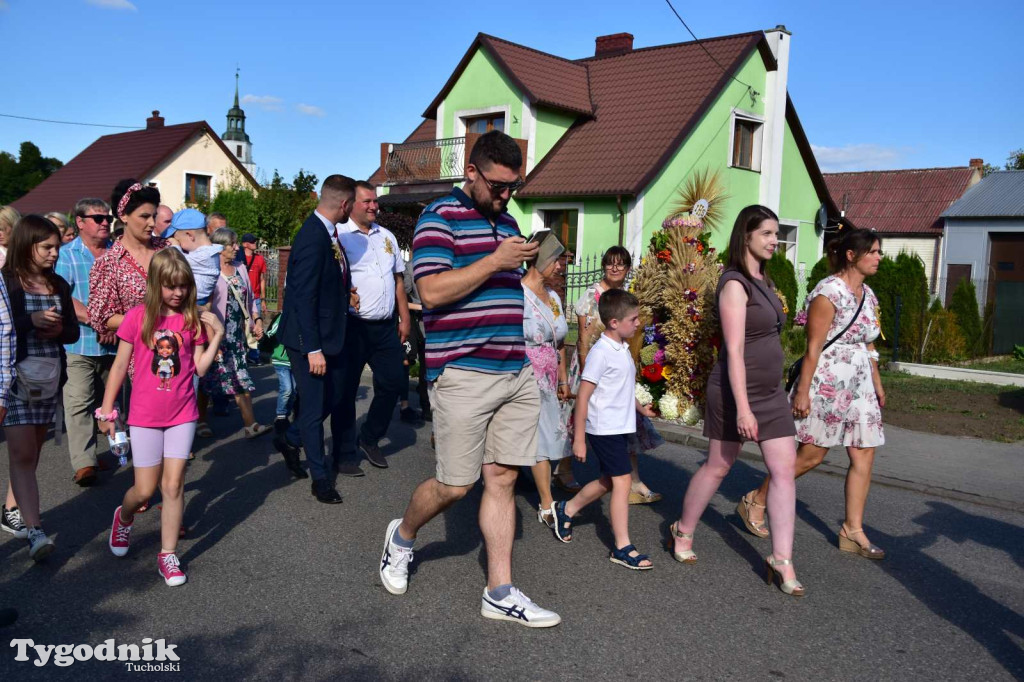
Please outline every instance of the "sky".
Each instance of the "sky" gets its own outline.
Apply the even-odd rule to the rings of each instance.
[[[141,128],[153,109],[171,124],[204,119],[222,133],[234,94],[236,65],[240,70],[240,90],[259,180],[278,170],[287,180],[302,168],[322,179],[333,172],[365,179],[378,166],[380,142],[401,142],[421,120],[420,115],[446,81],[479,31],[568,58],[592,56],[597,35],[632,32],[636,48],[691,40],[664,0],[522,0],[504,4],[382,0],[371,2],[288,0],[0,0],[1,83],[0,114]],[[847,2],[740,0],[725,3],[673,0],[677,10],[700,39],[784,25],[792,32],[789,92],[824,171],[964,166],[974,157],[1001,167],[1010,151],[1024,146],[1024,71],[1018,32],[1024,24],[1024,0],[900,0]],[[100,136],[119,129],[41,123],[0,117],[0,150],[16,153],[21,141],[33,141],[45,154],[66,162]]]

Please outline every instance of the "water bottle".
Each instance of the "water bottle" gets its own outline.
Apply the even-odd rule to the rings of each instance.
[[[127,465],[128,457],[130,446],[128,436],[122,419],[120,415],[114,420],[115,432],[112,436],[108,436],[108,440],[111,453],[117,457],[119,466],[123,467]]]

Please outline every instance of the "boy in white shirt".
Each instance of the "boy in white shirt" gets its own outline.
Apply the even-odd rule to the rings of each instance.
[[[183,252],[192,270],[196,285],[197,306],[208,311],[210,298],[217,284],[220,273],[220,254],[223,250],[223,246],[213,244],[206,231],[204,214],[195,209],[185,208],[174,214],[171,224],[163,233],[163,237],[169,239],[174,246]]]
[[[610,515],[616,546],[610,555],[610,561],[634,570],[647,570],[653,567],[648,557],[639,553],[629,540],[628,525],[628,500],[631,484],[631,466],[627,446],[627,436],[636,432],[636,412],[651,417],[655,416],[649,405],[641,405],[635,396],[635,381],[636,371],[628,343],[639,327],[639,303],[635,296],[624,290],[612,289],[602,294],[598,304],[600,318],[606,329],[588,353],[576,401],[573,455],[581,462],[586,460],[588,442],[598,461],[602,477],[587,484],[570,501],[552,503],[555,536],[564,543],[572,540],[572,518],[584,507],[611,491]]]

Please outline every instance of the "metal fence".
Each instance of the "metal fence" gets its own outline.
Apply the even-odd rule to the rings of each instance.
[[[276,309],[279,299],[278,292],[279,284],[278,280],[279,266],[279,251],[275,248],[262,248],[255,251],[265,259],[267,268],[265,276],[266,287],[262,294],[263,304],[265,308]]]
[[[554,286],[562,296],[570,331],[570,336],[574,338],[577,330],[577,318],[572,309],[588,287],[602,279],[605,273],[601,264],[602,254],[593,254],[581,258],[574,262],[570,261],[565,265],[562,286]],[[626,288],[630,284],[634,270],[630,270],[626,280]]]

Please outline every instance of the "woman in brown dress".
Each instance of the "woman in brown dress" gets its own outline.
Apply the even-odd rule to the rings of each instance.
[[[786,317],[780,299],[764,272],[765,265],[778,245],[778,218],[770,209],[755,204],[742,210],[735,223],[729,246],[729,264],[719,280],[716,300],[724,341],[707,386],[704,435],[710,439],[709,457],[694,475],[685,494],[681,518],[670,527],[669,547],[677,561],[694,564],[697,558],[692,549],[694,531],[703,512],[736,459],[744,440],[757,441],[772,479],[767,498],[773,552],[765,560],[766,577],[773,582],[778,574],[781,591],[794,596],[804,596],[804,588],[796,579],[791,559],[795,521],[795,430],[791,408],[782,385],[784,356],[779,335]]]

